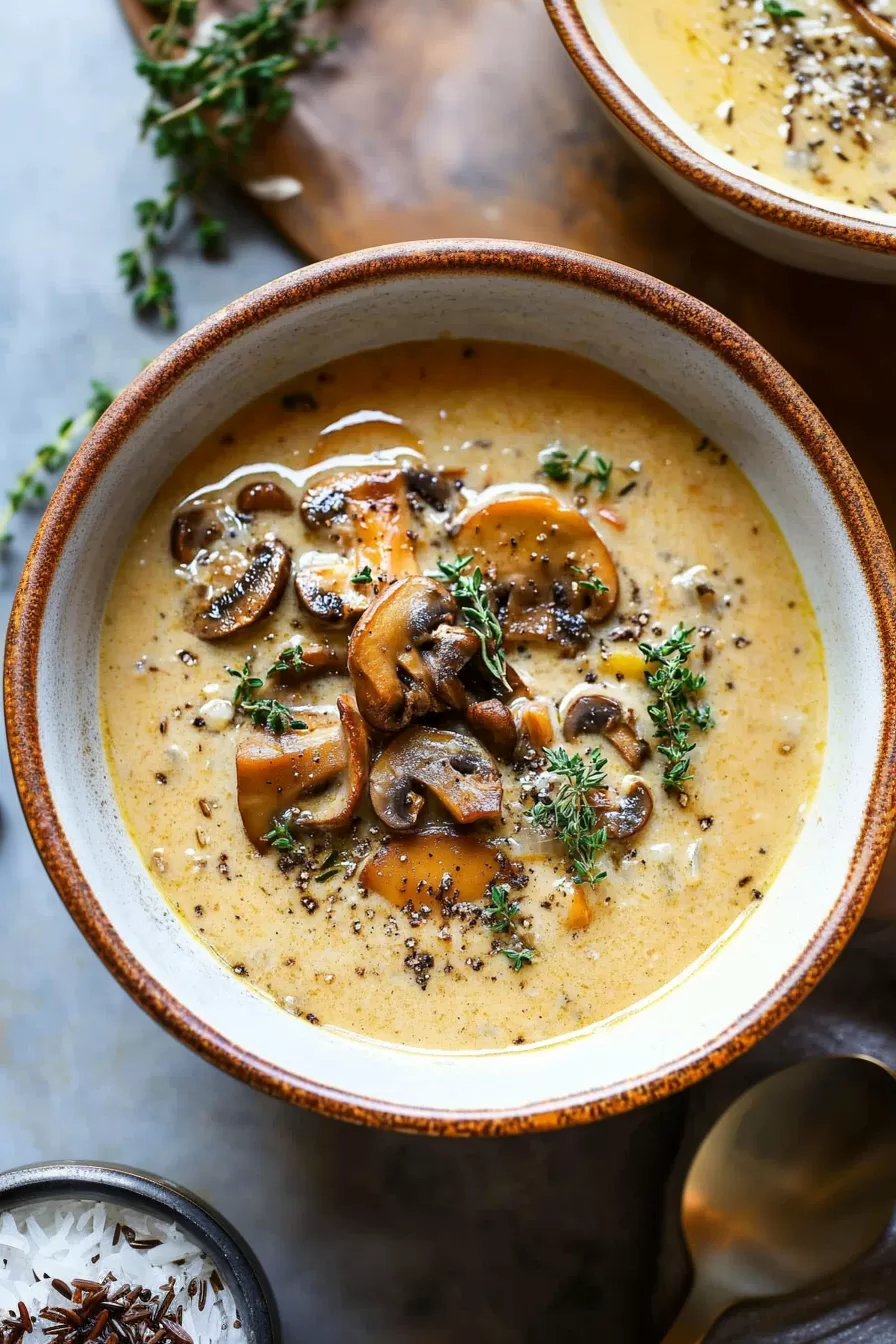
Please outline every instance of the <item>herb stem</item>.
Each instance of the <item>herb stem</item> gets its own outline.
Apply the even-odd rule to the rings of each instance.
[[[117,393],[99,380],[91,380],[92,392],[86,408],[79,416],[68,418],[62,422],[53,441],[38,450],[29,466],[17,477],[15,485],[6,493],[7,502],[0,512],[0,548],[12,541],[11,525],[16,515],[26,507],[45,501],[48,491],[45,476],[59,472],[67,464],[76,448],[112,402]]]

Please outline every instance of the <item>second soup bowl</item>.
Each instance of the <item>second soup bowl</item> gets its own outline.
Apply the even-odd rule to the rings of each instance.
[[[683,1087],[747,1049],[799,1002],[832,963],[859,919],[883,860],[894,818],[896,711],[886,655],[896,640],[893,555],[879,516],[852,462],[822,416],[777,363],[739,328],[698,301],[638,272],[576,253],[525,244],[463,240],[400,245],[341,257],[283,277],[228,306],[179,339],[122,393],[80,449],[48,507],[21,579],[8,635],[4,700],[13,766],[27,820],[48,872],[78,925],[116,978],[157,1020],[209,1060],[268,1092],[343,1118],[445,1134],[508,1132],[561,1126],[617,1112]],[[666,401],[727,451],[751,480],[782,529],[805,580],[825,647],[829,693],[828,737],[820,786],[781,873],[738,930],[665,989],[623,1014],[555,1041],[497,1051],[451,1052],[406,1048],[309,1025],[250,988],[195,938],[161,897],[121,817],[101,740],[98,694],[98,650],[108,589],[131,531],[167,477],[201,439],[251,399],[312,367],[361,350],[447,334],[469,339],[522,342],[585,356],[617,371]]]

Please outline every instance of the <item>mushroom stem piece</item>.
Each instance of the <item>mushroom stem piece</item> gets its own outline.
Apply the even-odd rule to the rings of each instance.
[[[468,629],[455,625],[456,605],[448,590],[435,580],[416,575],[390,585],[370,604],[349,637],[348,666],[361,712],[371,725],[382,732],[395,733],[407,725],[413,718],[466,705],[466,695],[457,675],[479,649],[479,639]]]
[[[653,809],[653,800],[651,791],[646,783],[638,777],[627,777],[623,780],[621,790],[617,792],[609,789],[594,790],[589,799],[598,817],[598,825],[606,828],[608,840],[626,840],[640,832],[650,819]]]
[[[291,826],[327,829],[347,825],[356,811],[368,774],[368,737],[354,698],[345,694],[337,699],[338,721],[318,713],[318,724],[308,730],[286,733],[275,739],[268,734],[254,733],[240,741],[236,758],[238,805],[246,833],[257,850],[267,850],[265,838],[277,817],[288,812]],[[302,711],[306,718],[313,721],[314,711]]]
[[[499,759],[508,760],[513,756],[517,743],[517,730],[512,711],[499,699],[493,698],[468,705],[466,711],[466,721],[475,734],[489,747]]]
[[[207,640],[214,640],[231,636],[248,628],[271,613],[278,605],[284,593],[291,569],[291,560],[285,544],[277,540],[260,543],[250,553],[251,561],[247,569],[230,587],[210,601],[193,616],[190,627],[195,635]]]
[[[569,691],[560,704],[560,712],[564,739],[574,741],[586,734],[600,734],[615,747],[632,770],[638,770],[650,754],[650,744],[638,734],[634,711],[623,707],[617,699],[596,691],[588,683],[580,683]]]
[[[494,760],[476,739],[456,732],[422,727],[413,727],[404,731],[386,747],[375,762],[370,775],[370,797],[375,811],[382,821],[394,830],[409,830],[417,823],[425,800],[422,790],[429,790],[455,820],[464,823],[501,818],[502,784]]]

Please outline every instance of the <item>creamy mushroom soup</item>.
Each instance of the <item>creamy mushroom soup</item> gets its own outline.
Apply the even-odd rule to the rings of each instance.
[[[792,845],[821,768],[826,707],[823,649],[800,576],[779,529],[750,484],[721,447],[634,384],[577,357],[526,347],[444,341],[371,351],[308,375],[249,406],[193,451],[162,490],[130,539],[108,601],[101,651],[101,693],[108,757],[134,841],[165,898],[231,970],[308,1022],[416,1046],[477,1049],[518,1045],[576,1030],[629,1007],[675,978],[762,899]]]
[[[608,13],[629,50],[672,107],[719,150],[791,187],[887,214],[896,214],[896,71],[890,55],[839,0],[678,0],[671,6],[659,6],[655,0],[606,0]],[[870,7],[896,19],[896,0],[879,0]]]

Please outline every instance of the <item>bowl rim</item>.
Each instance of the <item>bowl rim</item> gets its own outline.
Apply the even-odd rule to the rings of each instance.
[[[57,1160],[13,1168],[0,1173],[0,1210],[56,1199],[96,1199],[139,1208],[157,1216],[173,1218],[199,1242],[220,1271],[236,1301],[248,1344],[280,1344],[282,1334],[274,1293],[262,1265],[244,1237],[216,1208],[187,1188],[149,1172],[116,1164]]]
[[[121,392],[78,450],[46,508],[27,558],[14,599],[6,641],[4,699],[10,759],[25,818],[47,873],[78,927],[109,970],[137,1003],[178,1039],[218,1067],[269,1094],[348,1121],[440,1135],[507,1134],[564,1127],[621,1112],[681,1090],[746,1051],[796,1007],[829,968],[850,937],[868,901],[884,859],[896,816],[896,688],[887,671],[886,648],[896,646],[896,563],[888,535],[861,475],[826,420],[788,373],[747,333],[706,304],[659,280],[614,262],[547,245],[484,239],[448,239],[388,245],[338,257],[289,273],[234,301],[174,341]],[[824,481],[863,572],[874,615],[884,688],[884,706],[869,803],[844,882],[833,906],[807,946],[767,994],[716,1037],[654,1071],[612,1086],[586,1089],[560,1098],[544,1098],[525,1110],[444,1112],[426,1106],[394,1108],[381,1100],[330,1087],[244,1050],[189,1010],[145,970],[113,926],[88,885],[56,812],[40,746],[37,694],[38,652],[50,585],[74,523],[97,481],[133,430],[173,386],[240,333],[317,298],[396,278],[407,279],[447,273],[529,277],[581,288],[630,304],[710,349],[752,389],[791,432]]]
[[[896,255],[896,224],[861,219],[789,196],[783,183],[777,190],[732,171],[706,157],[683,140],[625,82],[603,54],[586,26],[577,0],[544,0],[547,11],[569,55],[595,94],[627,131],[658,159],[693,186],[756,218],[785,229],[863,250]]]

